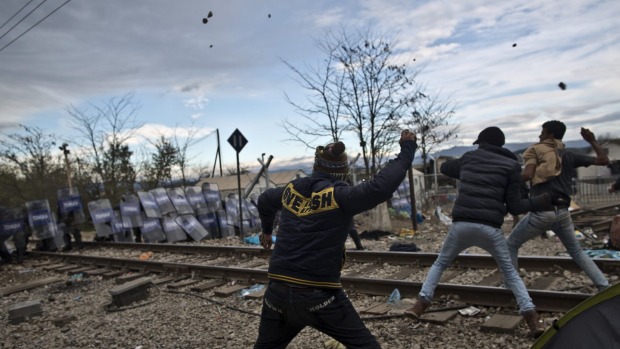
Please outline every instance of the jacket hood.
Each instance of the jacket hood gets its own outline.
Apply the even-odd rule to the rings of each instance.
[[[509,158],[518,161],[518,159],[515,154],[511,151],[505,148],[488,144],[483,144],[485,145],[480,145],[478,149],[495,153]]]

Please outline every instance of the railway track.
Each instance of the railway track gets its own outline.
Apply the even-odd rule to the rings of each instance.
[[[195,244],[170,244],[128,243],[84,242],[85,247],[95,248],[124,249],[134,251],[145,251],[203,255],[210,259],[218,257],[269,258],[271,252],[259,247],[233,246],[211,246]],[[366,251],[350,250],[346,252],[348,262],[405,265],[430,266],[439,255],[435,253],[376,251]],[[579,272],[581,268],[569,257],[523,256],[519,256],[519,267],[529,270],[542,271],[557,269],[567,270],[573,272]],[[496,263],[490,255],[476,254],[461,254],[454,260],[454,266],[464,268],[491,269],[496,268]],[[603,272],[612,272],[620,270],[620,260],[595,258],[594,261]]]
[[[119,270],[189,277],[197,283],[213,280],[233,280],[248,284],[268,282],[266,270],[270,253],[261,248],[230,246],[215,246],[174,244],[88,243],[87,248],[79,253],[61,253],[33,252],[36,256],[62,261],[64,265],[95,270]],[[436,254],[424,253],[358,251],[347,251],[348,256],[341,280],[345,289],[369,295],[388,296],[396,288],[404,298],[415,298],[421,287],[421,282],[426,274],[426,269],[437,258]],[[459,255],[451,268],[447,270],[436,290],[436,298],[443,296],[456,296],[461,302],[478,306],[500,307],[510,309],[515,307],[514,298],[510,290],[501,287],[501,274],[497,271],[495,261],[489,255]],[[572,259],[564,257],[522,257],[520,261],[520,267],[536,272],[537,276],[528,282],[528,288],[531,296],[540,311],[553,312],[566,312],[592,295],[587,292],[574,292],[573,287],[566,287],[562,290],[551,290],[566,275],[579,270]],[[620,271],[620,262],[616,260],[594,259],[598,266],[606,273],[617,275]],[[144,261],[136,258],[136,250],[156,252],[156,258]],[[128,254],[112,257],[105,254],[125,249]],[[475,279],[463,275],[472,274],[483,275]]]
[[[614,203],[612,204],[607,204],[593,207],[588,209],[584,208],[578,209],[571,211],[571,215],[573,222],[573,224],[581,229],[588,227],[592,228],[593,232],[599,235],[608,233],[610,229],[612,220],[616,215],[620,214],[620,203]]]

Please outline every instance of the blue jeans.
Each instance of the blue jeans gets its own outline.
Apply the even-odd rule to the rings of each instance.
[[[264,296],[258,337],[254,346],[255,349],[264,348],[285,348],[295,337],[300,331],[309,326],[330,336],[344,345],[348,348],[381,348],[376,339],[367,328],[342,289],[297,289],[278,282],[271,281]],[[322,344],[317,344],[312,347],[322,347]]]
[[[571,218],[570,213],[568,209],[557,209],[559,210],[548,211],[530,212],[520,220],[518,224],[514,227],[507,240],[507,244],[514,267],[518,270],[518,250],[524,243],[531,239],[539,236],[548,230],[552,230],[563,244],[569,254],[575,262],[589,277],[593,282],[597,289],[601,290],[609,286],[609,282],[604,275],[588,255],[584,253],[575,235],[574,227]]]
[[[448,234],[445,239],[437,259],[433,264],[420,291],[419,296],[432,301],[434,291],[444,271],[452,262],[460,252],[470,247],[475,246],[482,248],[492,256],[498,265],[499,269],[503,276],[505,285],[511,290],[517,300],[517,304],[521,313],[535,308],[524,283],[515,269],[512,264],[504,236],[502,230],[491,226],[477,223],[463,222],[454,222],[450,228]]]

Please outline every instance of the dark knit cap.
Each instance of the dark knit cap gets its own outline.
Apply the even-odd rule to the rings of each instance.
[[[487,143],[493,145],[502,147],[505,143],[505,138],[504,134],[500,128],[493,126],[485,129],[479,133],[478,138],[473,144]]]
[[[315,153],[315,160],[313,170],[331,174],[349,174],[349,168],[348,159],[345,150],[345,144],[339,141],[338,142],[332,143],[325,146],[317,146]]]

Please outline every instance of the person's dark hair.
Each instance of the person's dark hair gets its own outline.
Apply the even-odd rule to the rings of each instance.
[[[562,140],[563,137],[566,131],[566,127],[564,123],[560,121],[556,120],[546,121],[542,126],[542,128],[546,129],[548,133],[552,133],[556,139]]]

